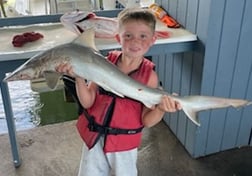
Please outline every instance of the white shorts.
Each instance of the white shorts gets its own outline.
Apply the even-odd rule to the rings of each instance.
[[[136,165],[137,159],[137,148],[130,150],[121,152],[105,153],[104,154],[103,148],[104,138],[101,138],[94,147],[90,150],[87,148],[85,144],[83,146],[79,172],[78,176],[137,176],[137,169]]]

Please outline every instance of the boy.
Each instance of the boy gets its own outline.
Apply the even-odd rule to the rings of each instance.
[[[82,157],[79,172],[79,176],[107,176],[111,175],[122,176],[137,176],[137,170],[136,166],[137,156],[137,150],[141,141],[141,131],[143,127],[150,127],[160,122],[165,112],[174,112],[180,109],[180,105],[168,96],[164,96],[159,104],[151,109],[149,109],[139,102],[128,98],[121,98],[97,86],[94,82],[89,82],[87,86],[85,81],[81,78],[75,76],[72,71],[71,66],[62,64],[64,65],[57,67],[57,71],[65,73],[71,76],[75,77],[75,82],[76,90],[80,104],[87,110],[82,113],[77,123],[77,127],[84,142]],[[158,77],[154,69],[154,64],[150,61],[144,58],[144,55],[154,43],[156,39],[154,34],[156,21],[154,15],[147,10],[135,8],[133,9],[126,9],[121,12],[118,17],[119,22],[118,31],[116,38],[122,47],[122,51],[113,51],[109,53],[108,60],[114,64],[124,73],[152,88],[157,88],[158,84]]]

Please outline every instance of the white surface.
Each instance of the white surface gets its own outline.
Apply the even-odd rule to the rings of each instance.
[[[0,28],[0,41],[1,45],[0,50],[0,61],[13,60],[22,59],[31,57],[37,53],[61,44],[67,43],[72,41],[77,35],[66,29],[59,23],[52,23],[50,24],[43,24],[14,27],[10,27]],[[175,29],[168,28],[160,23],[157,24],[157,30],[163,31],[167,31],[170,33],[170,37],[166,39],[158,39],[155,44],[163,44],[193,41],[197,40],[196,35],[191,33],[183,28]],[[41,33],[45,37],[41,39],[34,42],[27,43],[21,47],[14,47],[12,44],[12,40],[15,35],[24,33],[25,32],[32,32],[32,31]],[[120,48],[120,46],[115,40],[111,39],[96,39],[96,44],[98,49],[102,50],[103,49],[109,49]]]
[[[148,7],[152,4],[155,3],[155,0],[133,0],[134,1],[130,0],[118,0],[120,4],[121,3],[125,8],[128,4],[128,6],[132,4],[132,2],[137,1],[139,2],[140,1],[140,6],[143,7]]]
[[[116,0],[106,0],[104,1],[103,2],[103,6],[104,10],[112,10],[116,8]]]
[[[77,35],[66,29],[59,23],[55,23],[51,24],[45,24],[31,25],[25,26],[0,28],[0,41],[1,45],[0,50],[0,61],[8,60],[21,59],[28,58],[32,56],[38,52],[41,51],[51,48],[55,46],[69,42],[73,40]],[[45,37],[34,42],[29,42],[24,45],[21,47],[14,47],[12,44],[12,40],[15,35],[21,34],[25,32],[32,32],[32,31],[41,33],[41,34]]]

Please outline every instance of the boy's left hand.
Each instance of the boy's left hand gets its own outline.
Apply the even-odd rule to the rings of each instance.
[[[171,97],[166,95],[165,94],[162,98],[161,102],[157,105],[157,108],[159,108],[159,110],[166,112],[175,112],[182,109],[181,105]]]

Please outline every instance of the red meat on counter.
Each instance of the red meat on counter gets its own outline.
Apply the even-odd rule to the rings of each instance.
[[[14,47],[22,47],[25,43],[30,42],[32,42],[40,39],[44,37],[42,34],[33,32],[26,32],[24,33],[19,35],[15,35],[13,38],[12,43]]]

